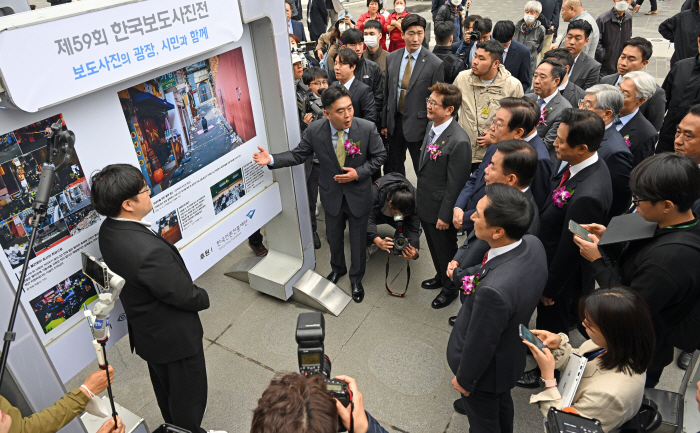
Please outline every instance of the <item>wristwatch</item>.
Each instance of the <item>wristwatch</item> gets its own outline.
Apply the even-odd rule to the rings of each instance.
[[[546,388],[551,387],[555,387],[557,386],[557,382],[556,379],[548,380],[546,380],[540,377],[539,379],[540,385],[541,386]]]

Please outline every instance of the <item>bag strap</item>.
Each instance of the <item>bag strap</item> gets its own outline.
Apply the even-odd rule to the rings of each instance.
[[[407,261],[407,278],[406,287],[402,293],[393,292],[390,288],[389,290],[388,282],[389,264],[390,258],[392,254],[388,254],[387,262],[386,266],[385,283],[385,287],[388,293],[393,296],[398,297],[404,297],[407,292],[407,289],[409,285],[410,279],[410,261]]]

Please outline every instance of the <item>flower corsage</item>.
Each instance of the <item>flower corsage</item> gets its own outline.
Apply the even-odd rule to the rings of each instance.
[[[476,275],[464,276],[462,279],[462,288],[465,295],[470,295],[474,293],[476,288],[480,282],[480,274],[474,274]]]
[[[439,145],[435,144],[431,144],[433,145],[427,145],[427,151],[429,152],[431,160],[436,161],[437,157],[441,156],[441,152],[439,149]],[[444,143],[445,142],[441,143],[444,144]]]
[[[628,148],[629,146],[630,148],[631,143],[630,145],[629,135],[630,134],[626,135],[623,138]]]
[[[349,140],[346,140],[345,145],[344,144],[345,148],[347,154],[354,158],[355,155],[361,155],[360,148],[360,142],[353,142]]]
[[[573,194],[575,190],[569,189],[565,189],[567,187],[563,186],[554,190],[552,196],[553,201],[559,208],[563,208],[565,204],[567,204],[569,199]]]
[[[545,119],[548,114],[551,110],[551,108],[543,108],[541,111],[540,119],[538,125],[542,125],[547,126]]]

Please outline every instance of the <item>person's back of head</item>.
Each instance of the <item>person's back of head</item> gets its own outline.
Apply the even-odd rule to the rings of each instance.
[[[564,48],[555,48],[557,49],[552,49],[546,52],[543,57],[545,59],[552,59],[558,61],[563,65],[568,66],[570,70],[574,62],[574,58],[570,51]]]
[[[451,21],[438,21],[434,23],[434,30],[436,41],[437,46],[450,46],[450,38],[453,36],[455,27],[454,23]]]
[[[507,43],[512,40],[515,32],[515,26],[513,22],[509,20],[501,20],[496,23],[493,29],[492,37],[497,41],[502,44]]]
[[[387,195],[387,202],[391,201],[391,208],[400,212],[405,216],[409,216],[415,214],[416,206],[415,198],[409,185],[404,182],[399,182],[391,188]]]
[[[297,373],[292,373],[275,377],[258,401],[258,405],[254,411],[250,433],[336,433],[338,426],[338,415],[335,400],[331,394],[327,391],[324,379],[318,375],[307,377]]]
[[[689,158],[679,154],[664,152],[647,158],[637,165],[630,174],[630,187],[634,195],[641,200],[648,200],[653,204],[670,200],[679,213],[687,212],[700,197],[700,168]]]
[[[523,189],[530,186],[537,170],[538,160],[538,154],[535,148],[523,140],[506,140],[495,144],[497,150],[503,154],[502,168],[505,176],[513,174],[518,178],[518,187]]]
[[[572,149],[580,145],[586,145],[589,153],[595,152],[599,149],[604,137],[605,129],[605,125],[602,119],[595,112],[572,108],[568,108],[563,111],[561,118],[561,123],[567,125],[568,129],[568,134],[566,142]]]
[[[101,215],[109,217],[118,217],[122,211],[122,203],[127,200],[138,196],[146,184],[146,180],[139,169],[129,164],[113,164],[105,167],[91,176],[90,185],[93,206],[97,212]]]
[[[484,218],[488,227],[499,227],[503,229],[506,237],[514,241],[520,240],[527,232],[534,218],[534,209],[529,199],[518,189],[504,184],[494,183],[486,186],[486,196],[488,203],[483,213]]]

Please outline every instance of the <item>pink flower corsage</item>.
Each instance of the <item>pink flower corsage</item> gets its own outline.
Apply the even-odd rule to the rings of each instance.
[[[629,135],[627,135],[623,137],[624,140],[628,148],[629,146],[630,148],[630,144]]]
[[[469,295],[473,294],[477,286],[480,282],[480,277],[479,273],[474,275],[466,276],[462,278],[462,288],[465,295]]]
[[[540,119],[538,125],[542,125],[547,126],[545,119],[548,114],[551,110],[550,108],[543,108],[541,112]]]
[[[554,190],[552,196],[553,201],[559,208],[563,208],[564,205],[567,204],[568,200],[573,194],[575,190],[567,189],[563,186]]]
[[[427,145],[427,149],[430,155],[430,157],[434,162],[438,158],[436,157],[441,156],[441,152],[439,149],[439,145],[435,144],[431,144],[433,145]]]
[[[354,158],[355,155],[361,155],[359,143],[361,142],[353,142],[349,140],[346,140],[345,145],[345,149],[347,154]]]

